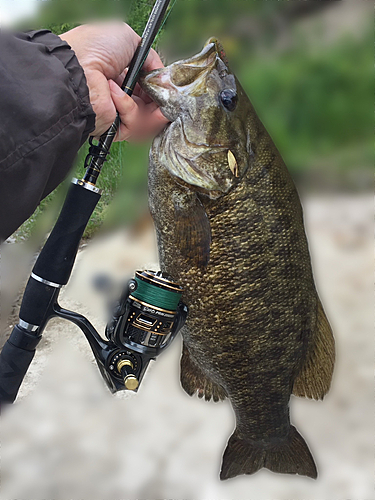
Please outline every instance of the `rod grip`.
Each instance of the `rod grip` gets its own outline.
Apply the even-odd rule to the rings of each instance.
[[[13,403],[17,396],[21,384],[31,362],[34,357],[36,347],[40,340],[40,338],[26,332],[18,326],[15,326],[10,337],[5,344],[0,354],[0,403]]]
[[[78,184],[72,184],[69,190],[58,219],[37,260],[33,269],[33,273],[44,280],[61,285],[65,285],[68,281],[71,273],[82,235],[94,209],[100,198],[100,194],[90,190]]]
[[[60,289],[46,285],[30,277],[26,286],[23,297],[20,309],[19,317],[24,321],[31,324],[31,325],[40,326],[45,322],[46,315],[49,311],[50,307],[56,300]]]

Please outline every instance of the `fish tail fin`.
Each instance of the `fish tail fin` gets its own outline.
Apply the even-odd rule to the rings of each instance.
[[[240,437],[237,430],[231,436],[223,456],[222,467],[220,475],[221,480],[229,479],[242,474],[252,474],[264,467],[274,472],[281,473],[304,475],[315,479],[317,476],[317,469],[310,451],[304,439],[292,425],[288,436],[283,440],[279,441],[273,445],[258,441],[246,440]]]
[[[330,388],[335,359],[335,345],[333,333],[321,303],[319,299],[318,304],[317,325],[304,363],[294,382],[293,390],[293,394],[300,397],[305,397],[318,400],[323,398]]]

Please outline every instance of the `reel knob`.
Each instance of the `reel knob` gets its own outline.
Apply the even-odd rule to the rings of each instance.
[[[124,384],[126,388],[126,389],[134,391],[138,388],[139,384],[139,382],[137,378],[133,375],[129,374],[124,380]]]
[[[133,362],[129,359],[121,359],[117,364],[117,369],[123,378],[126,389],[134,391],[138,388],[139,382],[133,371],[134,367]]]

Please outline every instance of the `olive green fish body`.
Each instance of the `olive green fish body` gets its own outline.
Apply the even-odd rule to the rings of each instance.
[[[263,466],[277,472],[297,473],[316,477],[316,466],[304,440],[289,422],[289,400],[292,392],[302,396],[321,398],[328,390],[334,355],[332,335],[315,290],[301,207],[297,193],[281,157],[236,79],[224,67],[220,44],[215,43],[214,49],[208,44],[202,53],[190,60],[172,65],[166,79],[167,68],[156,73],[158,80],[172,95],[169,100],[159,96],[162,109],[173,121],[165,131],[155,139],[150,155],[149,184],[150,207],[157,233],[161,269],[184,288],[183,300],[189,307],[188,319],[182,331],[184,346],[181,364],[181,381],[186,392],[217,401],[229,397],[236,416],[236,430],[230,439],[224,455],[221,475],[223,479],[246,473],[251,474]],[[155,99],[157,94],[153,72],[143,84]],[[176,73],[187,98],[178,100],[180,89],[174,95],[168,85],[176,84]],[[233,115],[233,95],[238,111]]]

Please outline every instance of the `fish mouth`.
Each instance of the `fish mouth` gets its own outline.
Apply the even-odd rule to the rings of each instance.
[[[171,122],[161,137],[157,136],[154,141],[154,148],[159,151],[161,162],[168,169],[171,174],[182,182],[206,194],[211,198],[215,198],[228,192],[235,182],[232,177],[228,177],[221,172],[219,166],[227,162],[228,150],[233,148],[233,144],[228,144],[228,138],[222,143],[202,132],[190,134],[191,129],[195,127],[195,116],[191,113],[191,109],[195,112],[193,97],[199,98],[207,93],[207,79],[210,74],[219,64],[227,66],[224,51],[220,43],[214,38],[210,38],[199,53],[187,59],[181,60],[167,66],[142,75],[139,82],[142,88],[160,107],[161,112]],[[212,166],[208,169],[202,167],[203,162]]]
[[[141,76],[139,82],[142,88],[162,109],[166,106],[171,95],[180,93],[192,95],[196,95],[201,90],[206,76],[212,69],[217,59],[221,55],[219,42],[212,37],[205,45],[201,52],[190,58],[182,60],[165,67],[154,70]]]

